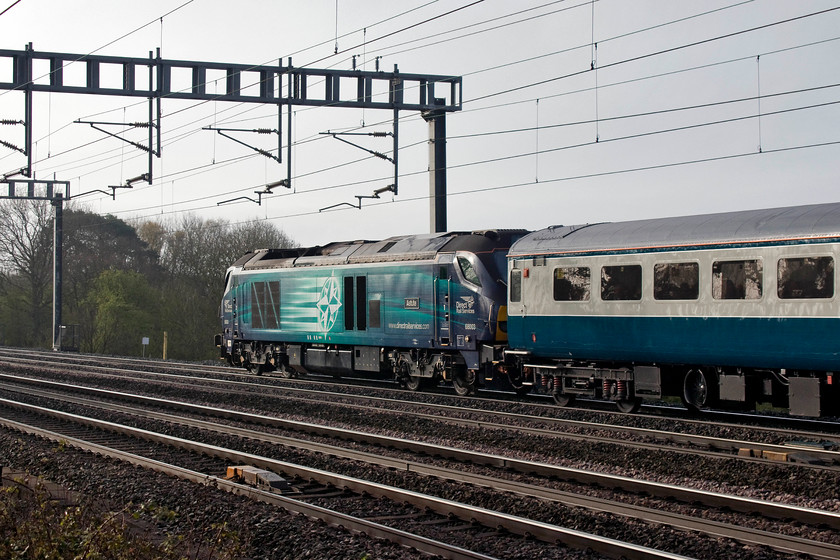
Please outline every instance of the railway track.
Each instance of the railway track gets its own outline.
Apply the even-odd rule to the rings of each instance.
[[[520,435],[526,434],[547,437],[558,437],[586,442],[629,445],[653,451],[673,451],[712,457],[736,457],[745,461],[793,462],[813,468],[840,469],[840,436],[831,433],[724,425],[696,420],[679,420],[679,431],[637,426],[628,423],[610,424],[604,421],[580,420],[545,415],[558,410],[550,407],[531,406],[540,415],[517,413],[427,402],[405,401],[387,397],[378,397],[367,394],[329,393],[319,390],[284,385],[271,385],[266,391],[277,391],[287,398],[293,397],[305,401],[321,403],[329,399],[337,399],[344,406],[366,411],[376,410],[386,412],[399,405],[402,413],[434,421],[445,416],[449,425],[458,425],[468,429],[479,427],[487,429],[514,430]],[[227,394],[234,392],[246,394],[254,389],[254,380],[209,379],[190,375],[170,375],[157,372],[139,372],[135,370],[115,370],[104,366],[87,366],[90,371],[100,374],[116,375],[121,383],[132,381],[146,385],[150,379],[162,382],[216,384]],[[711,425],[716,431],[739,431],[749,435],[742,438],[724,437],[705,434]],[[610,417],[625,420],[624,416],[614,414]]]
[[[253,428],[233,428],[205,420],[187,419],[170,414],[92,401],[82,397],[72,397],[74,402],[82,406],[119,409],[123,413],[225,434],[238,438],[258,439],[265,443],[296,448],[397,470],[464,482],[560,503],[635,518],[643,521],[666,524],[680,529],[704,533],[718,538],[723,537],[754,545],[761,544],[782,552],[808,555],[817,558],[840,557],[840,548],[830,544],[811,541],[692,518],[682,515],[671,515],[649,508],[630,506],[613,501],[587,498],[532,484],[515,483],[493,476],[464,473],[457,469],[425,465],[421,463],[384,457],[379,454],[342,449],[335,446],[308,442],[283,436],[255,434]],[[796,520],[800,523],[840,527],[839,514],[786,506],[775,503],[676,488],[672,485],[649,484],[633,479],[611,476],[491,455],[404,440],[281,420],[227,410],[168,401],[163,406],[206,416],[222,417],[245,424],[270,424],[274,428],[289,429],[333,437],[340,437],[372,446],[384,446],[493,467],[513,470],[634,492],[693,502],[705,503],[710,506]],[[156,407],[154,398],[110,393],[109,397]],[[40,396],[59,400],[66,397],[45,391]],[[533,529],[527,530],[521,527],[507,530],[535,535]],[[102,398],[109,394],[100,390],[85,390]],[[548,533],[540,533],[545,538],[557,538]],[[34,394],[31,386],[24,390],[30,395]],[[467,515],[459,510],[458,516]],[[446,508],[455,507],[447,503]]]
[[[5,427],[57,441],[206,485],[210,485],[279,505],[285,510],[308,515],[335,525],[352,526],[355,530],[391,540],[420,551],[448,558],[490,558],[488,556],[364,519],[313,506],[300,499],[295,499],[230,482],[217,475],[221,465],[209,465],[204,456],[212,456],[230,463],[252,465],[284,474],[298,480],[313,481],[323,487],[316,494],[311,491],[296,493],[314,495],[321,501],[351,492],[360,499],[384,498],[396,504],[409,504],[416,512],[403,515],[403,519],[413,516],[424,518],[423,523],[429,525],[428,512],[435,511],[440,517],[435,524],[450,524],[453,516],[459,519],[458,525],[472,531],[476,523],[491,533],[506,532],[542,541],[551,546],[558,541],[570,546],[592,550],[613,558],[651,558],[676,559],[682,556],[516,516],[320,470],[236,450],[91,418],[3,400],[0,406],[4,417],[0,422]],[[189,459],[179,459],[187,463],[201,462],[200,471],[144,456],[149,453],[138,440],[172,447],[189,452]],[[342,489],[338,493],[324,491],[332,488]]]
[[[445,388],[438,390],[433,388],[413,395],[417,397],[443,397],[459,403],[457,407],[471,407],[470,402],[507,403],[521,403],[559,413],[573,411],[597,417],[613,418],[617,416],[669,418],[692,424],[726,424],[734,428],[745,427],[756,430],[787,431],[794,437],[798,434],[822,433],[840,438],[840,423],[835,419],[800,418],[782,414],[768,415],[714,410],[704,411],[698,420],[696,413],[679,407],[643,403],[642,412],[634,415],[616,414],[613,403],[604,403],[606,407],[601,407],[599,401],[585,401],[589,404],[583,408],[560,408],[553,404],[542,405],[550,400],[536,395],[526,395],[523,399],[507,393],[483,392],[494,395],[490,398],[483,397],[459,398]],[[94,367],[101,366],[136,371],[157,372],[170,374],[179,373],[188,377],[201,376],[243,381],[250,383],[280,382],[286,384],[293,383],[303,393],[307,385],[318,386],[317,393],[323,394],[325,386],[339,390],[345,387],[364,389],[399,390],[393,381],[349,378],[334,378],[322,375],[303,376],[290,381],[284,374],[274,373],[258,376],[224,365],[198,365],[194,364],[123,357],[103,356],[63,353],[26,349],[25,353],[31,363],[74,363]],[[20,349],[0,347],[0,356],[14,362],[22,359]]]

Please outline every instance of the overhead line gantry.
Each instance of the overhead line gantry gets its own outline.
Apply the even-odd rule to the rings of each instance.
[[[0,90],[21,91],[25,99],[23,124],[25,128],[24,148],[18,148],[0,139],[0,144],[21,152],[27,157],[26,167],[2,177],[0,184],[8,184],[8,196],[0,190],[0,198],[45,198],[45,189],[56,208],[55,276],[54,285],[54,348],[58,348],[58,335],[61,322],[61,205],[72,198],[67,181],[35,181],[32,168],[33,94],[39,92],[118,96],[149,99],[148,123],[111,123],[78,121],[148,152],[148,171],[120,186],[109,186],[113,194],[117,188],[129,188],[137,181],[153,182],[153,157],[161,157],[161,101],[166,99],[268,104],[277,106],[277,132],[280,137],[276,161],[281,162],[283,108],[287,108],[287,178],[270,185],[291,187],[292,106],[299,106],[393,110],[393,148],[394,182],[382,190],[398,193],[399,111],[419,111],[430,124],[430,160],[431,231],[446,231],[445,140],[445,114],[462,109],[462,78],[458,76],[401,73],[395,64],[393,72],[294,67],[290,57],[285,65],[255,65],[162,59],[159,48],[146,58],[34,51],[30,42],[23,50],[0,50],[0,60],[12,60],[12,77],[0,75]],[[148,145],[143,147],[99,126],[148,127]],[[70,64],[83,64],[85,68],[83,83],[68,83],[63,70]],[[102,69],[118,67],[121,78],[112,83],[102,77],[116,74]],[[209,92],[207,85],[224,79],[224,92]],[[189,87],[173,90],[173,80],[179,83],[185,74],[189,77]],[[376,84],[387,86],[388,98],[380,100],[374,91],[385,91]],[[46,70],[40,77],[35,75],[35,68]],[[11,180],[17,174],[30,178]]]
[[[153,180],[153,156],[161,157],[161,100],[168,99],[268,104],[277,106],[277,132],[282,135],[282,108],[287,107],[287,187],[291,182],[291,111],[293,106],[375,109],[393,110],[394,193],[398,188],[399,111],[420,111],[429,122],[441,122],[445,114],[462,109],[462,78],[458,76],[401,73],[395,64],[393,72],[294,67],[290,57],[285,65],[255,65],[162,59],[159,49],[145,58],[77,54],[35,51],[30,43],[25,50],[0,50],[0,59],[12,59],[12,81],[0,81],[0,89],[22,91],[25,96],[25,146],[20,150],[27,155],[27,165],[19,173],[32,177],[32,97],[35,92],[69,93],[147,98],[149,102],[149,123],[106,123],[112,125],[143,126],[149,129],[148,147],[128,142],[149,153],[149,168],[144,178],[150,185]],[[85,64],[84,83],[67,83],[63,69],[70,64]],[[119,67],[121,78],[117,83],[104,83],[105,67]],[[219,79],[224,80],[224,92],[209,92],[207,86]],[[189,87],[173,89],[173,77],[180,78],[189,77]],[[34,75],[34,68],[39,61],[50,70],[40,77]],[[379,100],[373,91],[384,91],[388,92],[387,100]],[[430,137],[430,143],[445,144],[445,138]],[[438,162],[431,162],[430,169],[446,169]],[[97,129],[124,141],[128,141],[103,129]],[[439,173],[433,173],[432,181],[440,181]],[[278,147],[277,162],[282,158]]]

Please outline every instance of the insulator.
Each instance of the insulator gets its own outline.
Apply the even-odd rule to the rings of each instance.
[[[627,385],[626,380],[617,380],[616,384],[617,394],[618,398],[625,398],[627,395]]]
[[[385,132],[374,132],[369,134],[373,137],[387,137],[389,133]]]
[[[24,151],[18,147],[8,142],[0,140],[0,144],[14,150],[19,151]]]
[[[0,124],[5,125],[9,125],[24,124],[22,123],[24,122],[15,120],[7,119],[2,119],[4,120],[0,120]]]
[[[258,128],[260,129],[255,129],[254,132],[261,134],[270,134],[274,132],[272,129],[264,128]]]
[[[135,123],[131,123],[129,124],[133,127],[142,128],[148,128],[151,124],[147,122],[136,122]]]

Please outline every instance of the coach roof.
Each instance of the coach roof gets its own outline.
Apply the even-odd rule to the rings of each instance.
[[[509,253],[510,258],[552,254],[655,250],[691,246],[717,246],[729,244],[776,242],[799,239],[822,239],[840,236],[840,203],[824,204],[666,218],[610,223],[600,223],[571,226],[554,226],[531,233],[513,244]]]

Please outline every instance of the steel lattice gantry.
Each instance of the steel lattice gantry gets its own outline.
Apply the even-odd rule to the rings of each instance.
[[[0,59],[12,59],[12,81],[0,81],[0,89],[22,91],[25,95],[25,147],[20,150],[28,156],[27,166],[21,173],[31,177],[32,131],[32,93],[45,92],[138,97],[149,99],[149,146],[142,148],[149,152],[149,174],[142,178],[152,183],[152,155],[160,156],[160,101],[166,99],[198,100],[269,104],[278,106],[278,131],[282,130],[282,106],[311,106],[392,110],[394,114],[394,142],[395,186],[398,173],[398,111],[420,111],[429,119],[443,119],[446,113],[460,110],[462,106],[462,80],[460,76],[400,73],[396,66],[392,72],[377,71],[295,68],[290,57],[287,64],[278,66],[168,60],[150,52],[148,58],[89,55],[34,51],[30,43],[25,50],[0,50]],[[66,83],[64,67],[71,64],[85,65],[84,83]],[[224,93],[208,92],[207,85],[224,79]],[[118,83],[104,83],[100,77],[104,75],[122,75]],[[188,87],[173,90],[173,75],[178,83],[189,83]],[[374,91],[388,91],[387,99],[379,99]],[[288,119],[287,148],[290,155],[290,119]],[[117,67],[121,72],[103,72],[104,67]],[[157,114],[153,109],[153,101],[157,101]]]
[[[73,54],[35,51],[30,42],[24,50],[0,50],[0,68],[10,66],[2,60],[11,60],[12,76],[0,74],[0,89],[20,91],[25,95],[24,119],[25,133],[24,148],[19,148],[0,139],[0,144],[20,152],[27,157],[26,167],[1,179],[9,186],[8,197],[0,191],[0,198],[43,198],[29,194],[36,184],[44,181],[12,181],[8,178],[17,174],[32,178],[32,151],[33,93],[43,92],[134,97],[149,99],[148,123],[139,123],[149,129],[148,146],[129,142],[149,154],[149,172],[127,182],[126,186],[139,180],[153,182],[153,156],[161,157],[161,101],[167,99],[223,101],[277,105],[278,111],[278,162],[281,156],[282,132],[282,108],[287,106],[287,187],[291,180],[291,106],[312,106],[392,110],[394,117],[394,183],[387,188],[397,194],[398,162],[398,111],[419,111],[430,124],[430,161],[431,231],[446,231],[445,142],[445,114],[462,108],[462,79],[458,76],[400,73],[395,65],[393,72],[377,71],[295,68],[290,57],[286,65],[257,65],[171,60],[161,58],[159,49],[144,58]],[[61,251],[60,234],[56,237],[54,319],[54,348],[57,340],[61,319]],[[60,232],[60,206],[71,197],[67,182],[53,181],[65,188],[53,198],[57,216],[56,232]],[[81,64],[86,67],[82,83],[69,83],[63,70],[70,64]],[[208,85],[224,79],[224,93],[208,92]],[[28,194],[18,193],[14,183],[26,184]],[[173,82],[190,83],[188,87],[173,90]],[[377,91],[388,91],[387,99],[378,100]],[[103,75],[122,77],[111,84]],[[91,126],[128,123],[87,123]],[[105,133],[127,141],[100,128]],[[116,66],[120,72],[108,71]]]

